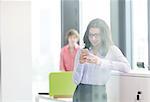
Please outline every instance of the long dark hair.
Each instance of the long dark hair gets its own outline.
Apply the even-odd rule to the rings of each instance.
[[[101,50],[100,48],[101,55],[105,56],[107,53],[111,45],[113,45],[113,42],[111,36],[110,30],[108,26],[104,20],[97,18],[95,19],[94,19],[91,21],[90,22],[87,27],[83,40],[85,45],[85,48],[90,49],[88,48],[92,47],[92,45],[89,39],[89,29],[92,28],[97,28],[101,30]]]

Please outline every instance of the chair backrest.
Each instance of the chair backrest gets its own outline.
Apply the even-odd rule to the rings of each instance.
[[[72,79],[73,79],[72,76],[72,72],[53,72],[49,74],[49,94],[50,96],[59,97],[64,97],[62,98],[68,97],[72,97],[75,90],[76,85],[74,83]]]

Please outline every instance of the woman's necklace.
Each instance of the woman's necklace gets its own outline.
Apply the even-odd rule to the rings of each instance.
[[[98,51],[94,50],[93,49],[93,54],[96,55],[98,54]]]
[[[99,54],[99,50],[98,49],[100,48],[96,47],[98,48],[93,48],[93,54],[98,56]]]

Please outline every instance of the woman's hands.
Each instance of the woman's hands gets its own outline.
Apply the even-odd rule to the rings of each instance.
[[[96,64],[100,64],[100,58],[97,56],[93,54],[89,53],[88,49],[82,49],[81,51],[80,58],[81,59],[79,59],[81,64],[86,63]]]
[[[81,64],[85,63],[86,61],[87,63],[87,57],[89,54],[89,53],[88,49],[82,49],[80,54],[80,58],[79,59]]]

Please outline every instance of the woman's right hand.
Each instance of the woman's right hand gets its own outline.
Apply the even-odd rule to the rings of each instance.
[[[88,49],[82,49],[80,55],[80,59],[79,60],[81,64],[82,64],[86,62],[87,62],[87,60],[89,53]]]

